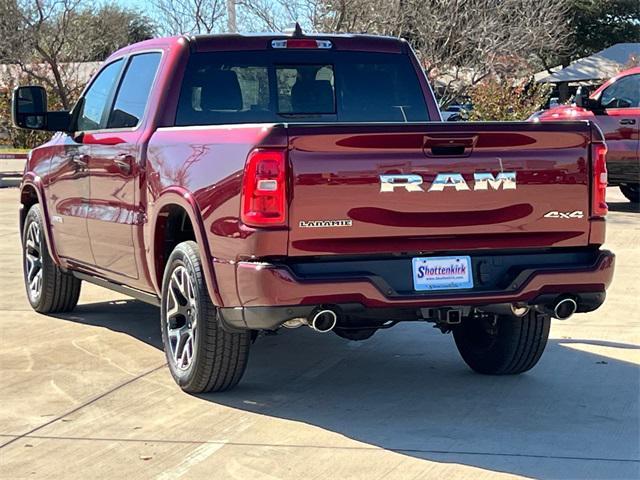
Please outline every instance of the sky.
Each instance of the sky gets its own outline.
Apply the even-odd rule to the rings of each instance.
[[[135,8],[144,11],[149,7],[150,2],[147,0],[115,0],[115,2],[124,7]]]

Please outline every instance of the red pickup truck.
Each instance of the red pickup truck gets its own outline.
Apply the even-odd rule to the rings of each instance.
[[[515,123],[442,123],[430,87],[408,43],[399,39],[352,35],[296,35],[222,35],[156,39],[127,47],[113,54],[94,77],[71,112],[48,112],[45,92],[39,87],[20,87],[14,92],[13,115],[17,126],[57,132],[49,142],[31,151],[21,188],[24,276],[29,302],[39,313],[68,312],[77,304],[82,280],[101,285],[161,307],[161,330],[170,371],[181,388],[189,392],[218,391],[236,386],[247,365],[250,344],[259,331],[304,326],[359,341],[403,321],[429,322],[452,335],[463,358],[473,370],[488,374],[517,374],[534,367],[546,346],[551,317],[562,319],[600,307],[613,276],[614,254],[600,248],[605,238],[606,147],[600,130],[591,122]]]
[[[612,78],[590,95],[580,95],[576,97],[576,105],[565,105],[539,112],[531,117],[532,121],[551,121],[588,120],[593,122],[602,130],[608,150],[606,162],[608,171],[609,185],[618,186],[625,197],[636,203],[640,202],[640,66],[625,71]]]

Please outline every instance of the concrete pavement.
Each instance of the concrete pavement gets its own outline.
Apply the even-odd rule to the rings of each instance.
[[[349,342],[334,335],[318,335],[305,328],[260,338],[252,349],[248,371],[238,388],[225,394],[192,396],[182,393],[172,381],[163,360],[157,309],[85,283],[79,307],[71,315],[43,316],[31,311],[22,286],[16,189],[0,189],[0,479],[42,478],[211,479],[338,479],[563,478],[631,479],[640,477],[640,314],[640,211],[611,188],[608,245],[618,256],[615,282],[603,309],[553,324],[549,346],[537,368],[519,377],[485,377],[471,373],[460,359],[451,338],[424,324],[399,325],[364,342]]]
[[[8,153],[0,147],[0,188],[7,187],[15,187],[19,185],[26,161],[26,153]]]

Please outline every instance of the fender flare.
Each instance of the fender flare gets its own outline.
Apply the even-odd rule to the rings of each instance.
[[[56,265],[62,268],[62,264],[55,248],[55,244],[47,204],[45,200],[44,186],[40,177],[32,172],[25,172],[20,188],[20,198],[22,199],[23,192],[28,187],[34,188],[42,213],[45,226],[44,232],[45,234],[45,239],[50,256]],[[20,233],[21,239],[23,232],[23,219],[21,216],[20,221]],[[21,209],[23,207],[21,201]]]
[[[175,205],[184,209],[192,224],[197,243],[200,249],[207,290],[214,305],[223,306],[213,266],[212,258],[203,222],[196,202],[192,194],[183,188],[174,186],[164,190],[153,204],[153,211],[149,211],[149,224],[150,228],[148,237],[147,264],[151,274],[153,285],[159,297],[161,298],[162,286],[158,279],[163,277],[164,272],[157,272],[155,260],[157,256],[155,241],[155,235],[158,219],[158,213],[165,207],[169,205]]]

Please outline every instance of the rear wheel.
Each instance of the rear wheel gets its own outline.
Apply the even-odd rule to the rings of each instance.
[[[40,313],[59,313],[68,312],[74,309],[78,302],[81,286],[81,281],[70,274],[62,271],[53,261],[48,250],[44,233],[45,226],[40,205],[36,204],[31,207],[25,219],[22,238],[23,254],[23,276],[28,299],[33,309]]]
[[[634,203],[640,203],[640,185],[636,184],[626,184],[624,185],[620,185],[620,189],[624,196],[629,200]]]
[[[193,393],[228,390],[239,382],[247,365],[251,335],[249,331],[238,333],[230,333],[223,330],[220,324],[217,308],[212,303],[207,290],[197,244],[192,241],[185,241],[176,246],[169,258],[163,280],[161,319],[162,335],[165,353],[172,376],[178,385],[186,392]]]
[[[498,315],[487,318],[466,318],[462,324],[454,328],[453,333],[456,345],[464,361],[475,371],[479,373],[496,375],[517,374],[530,370],[537,364],[545,348],[549,334],[550,322],[550,317],[532,310],[522,317],[518,317],[511,315]]]

